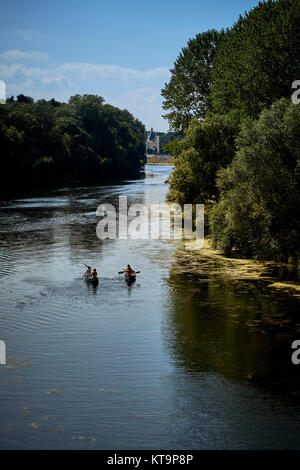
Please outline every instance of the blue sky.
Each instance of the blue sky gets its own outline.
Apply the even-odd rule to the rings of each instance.
[[[151,125],[157,130],[167,131],[168,123],[162,117],[160,90],[169,79],[170,75],[169,71],[180,51],[187,41],[198,33],[213,28],[219,29],[231,26],[240,15],[257,5],[259,1],[247,0],[184,0],[153,0],[148,2],[133,0],[53,0],[49,2],[42,0],[2,0],[0,19],[0,78],[6,82],[7,96],[22,93],[37,98],[49,99],[53,97],[66,102],[71,95],[88,93],[99,94],[110,104],[127,109],[142,121],[149,129]]]

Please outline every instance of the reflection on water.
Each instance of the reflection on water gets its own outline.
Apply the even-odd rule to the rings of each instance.
[[[270,290],[268,282],[262,279],[247,279],[244,272],[239,278],[228,270],[224,273],[224,261],[214,256],[206,256],[196,253],[190,253],[186,256],[180,252],[170,272],[169,283],[171,287],[170,296],[171,306],[168,317],[168,343],[172,345],[172,350],[178,360],[187,370],[210,371],[223,374],[227,378],[239,381],[244,379],[250,383],[263,386],[274,392],[282,390],[294,396],[300,396],[300,373],[291,362],[291,344],[300,332],[299,302],[297,298]]]
[[[227,260],[206,250],[197,253],[186,249],[180,241],[154,240],[99,240],[96,236],[96,208],[102,203],[118,204],[119,195],[126,195],[129,203],[158,203],[164,201],[167,189],[166,179],[171,167],[151,166],[146,179],[105,185],[55,189],[20,196],[16,201],[0,206],[0,274],[2,286],[0,293],[0,338],[7,344],[8,364],[0,367],[0,448],[90,448],[109,449],[186,448],[300,448],[299,369],[291,364],[291,342],[300,335],[299,300],[288,290],[273,290],[272,285],[278,278],[288,282],[297,280],[297,274],[282,267]],[[135,283],[128,285],[118,273],[128,263],[141,272]],[[99,283],[96,287],[83,281],[84,263],[97,267]]]
[[[297,269],[292,265],[277,265],[270,267],[269,271],[265,274],[275,278],[285,281],[292,282],[296,282],[300,281],[300,267],[299,265]]]

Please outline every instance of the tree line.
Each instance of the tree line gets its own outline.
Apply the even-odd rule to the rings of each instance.
[[[103,97],[96,95],[76,95],[71,97],[67,103],[62,103],[52,99],[48,101],[40,99],[35,102],[32,98],[20,94],[16,100],[12,97],[6,100],[6,104],[0,105],[0,131],[1,151],[0,168],[1,192],[13,191],[19,188],[27,188],[33,185],[43,185],[55,182],[63,182],[93,180],[98,181],[103,178],[128,178],[138,176],[145,163],[145,143],[146,133],[144,125],[126,110],[122,110],[105,103]]]
[[[171,70],[171,78],[162,90],[163,104],[171,130],[185,136],[182,140],[175,140],[170,144],[171,152],[176,155],[175,167],[170,180],[169,200],[181,203],[206,203],[206,216],[213,245],[229,254],[235,251],[240,255],[254,258],[297,262],[300,252],[300,106],[291,101],[293,81],[300,80],[300,0],[267,0],[241,16],[232,27],[221,31],[211,30],[199,34],[189,41],[180,53]]]

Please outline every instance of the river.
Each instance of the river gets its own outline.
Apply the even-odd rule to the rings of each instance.
[[[297,282],[297,272],[268,264],[262,269],[254,263],[228,260],[217,254],[190,250],[181,241],[155,240],[99,240],[96,235],[96,207],[105,202],[117,204],[118,196],[126,195],[129,203],[164,202],[168,186],[164,183],[172,167],[148,165],[146,178],[102,185],[36,190],[0,207],[1,226],[0,241],[0,339],[6,342],[8,364],[0,366],[0,449],[300,449],[300,367],[291,363],[291,342],[300,338],[299,298],[291,290],[272,287],[275,282]],[[85,262],[96,266],[101,278],[98,286],[88,285],[81,279]],[[117,272],[128,263],[141,272],[134,284],[128,286]]]

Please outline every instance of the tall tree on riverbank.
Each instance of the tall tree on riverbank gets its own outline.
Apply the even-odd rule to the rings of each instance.
[[[177,143],[177,156],[175,160],[175,167],[170,178],[170,183],[169,200],[183,204],[187,202],[190,203],[204,202],[213,197],[216,198],[219,192],[216,182],[216,177],[217,171],[229,164],[231,161],[235,151],[235,137],[237,126],[237,122],[233,115],[225,115],[227,116],[209,114],[204,121],[192,120],[186,132],[185,137],[182,141]]]
[[[226,34],[216,51],[212,69],[212,83],[210,99],[213,112],[224,114],[232,109],[239,110],[242,116],[248,116],[257,117],[263,108],[272,104],[274,100],[290,96],[293,81],[299,79],[300,67],[300,0],[269,0],[265,2],[259,2],[258,6],[240,18]]]
[[[203,33],[197,34],[195,38],[189,40],[186,47],[182,49],[171,70],[171,79],[162,90],[161,93],[164,99],[163,104],[163,108],[168,112],[163,116],[168,119],[171,129],[180,133],[184,131],[188,126],[191,119],[196,118],[203,119],[208,107],[208,99],[210,91],[211,72],[212,64],[216,51],[217,46],[224,35],[223,31],[210,30]]]
[[[175,142],[174,149],[176,153],[175,166],[170,182],[169,200],[182,203],[203,203],[214,195],[217,203],[212,212],[210,228],[213,241],[216,246],[228,252],[235,248],[243,255],[256,258],[284,260],[299,256],[300,250],[299,210],[300,198],[299,181],[300,169],[300,135],[299,130],[300,108],[290,103],[293,82],[300,79],[300,0],[269,0],[261,3],[252,10],[239,18],[232,28],[221,35],[221,39],[214,47],[213,59],[207,68],[202,60],[188,50],[178,58],[177,68],[181,73],[176,74],[174,70],[170,83],[170,99],[166,104],[171,110],[168,116],[171,126],[184,129],[185,137],[182,142]],[[192,100],[191,84],[194,70],[203,71],[204,87],[196,100]],[[167,86],[162,94],[169,92]]]
[[[215,246],[229,253],[234,247],[241,254],[248,257],[286,261],[290,258],[296,259],[300,253],[300,129],[300,105],[296,106],[285,98],[274,103],[271,108],[263,111],[258,120],[247,120],[244,124],[237,140],[237,153],[231,164],[226,168],[220,171],[218,175],[218,186],[220,193],[220,200],[211,213],[211,236]]]

